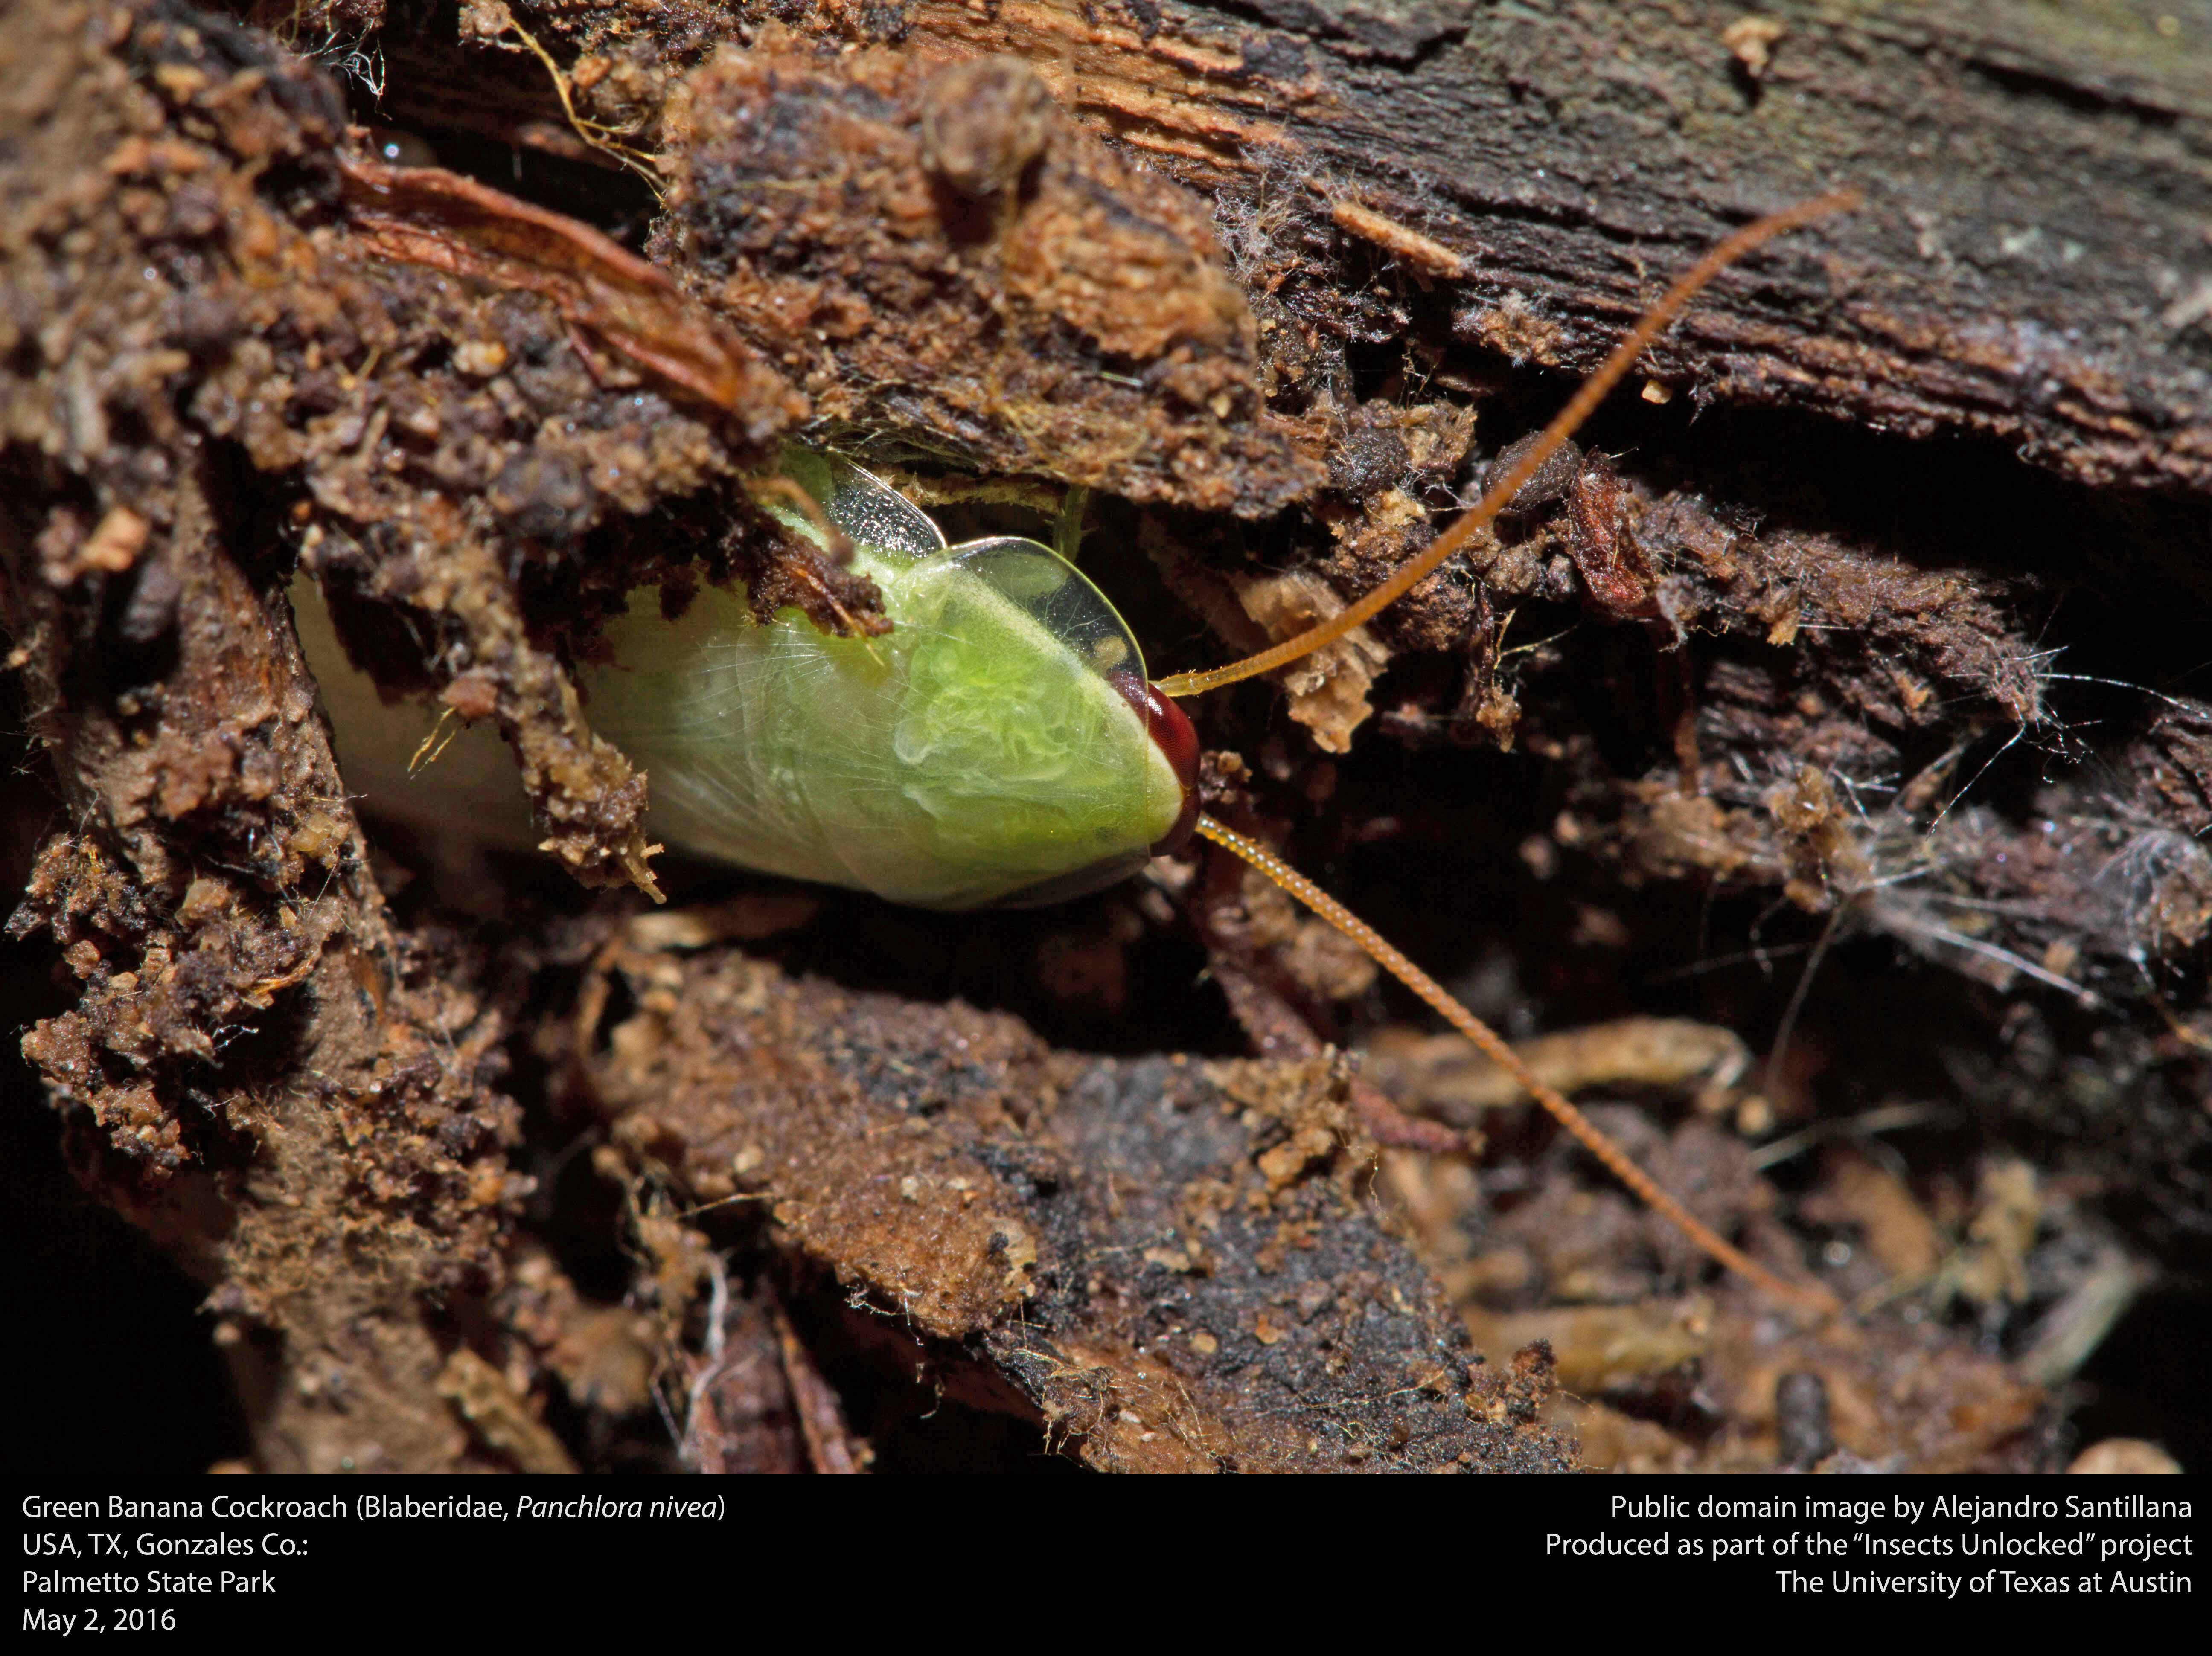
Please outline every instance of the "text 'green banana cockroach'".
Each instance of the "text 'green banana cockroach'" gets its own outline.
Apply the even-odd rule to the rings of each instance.
[[[663,617],[657,589],[642,589],[607,634],[616,664],[581,676],[590,722],[648,774],[653,833],[692,852],[765,872],[860,889],[895,901],[945,909],[1053,901],[1110,885],[1200,834],[1237,853],[1351,938],[1499,1065],[1629,1186],[1714,1258],[1778,1295],[1833,1309],[1825,1291],[1784,1281],[1693,1217],[1479,1020],[1386,941],[1281,861],[1199,810],[1196,733],[1172,700],[1286,665],[1368,620],[1435,570],[1510,501],[1705,282],[1757,244],[1855,202],[1847,193],[1814,200],[1750,224],[1706,254],[1660,301],[1477,505],[1387,580],[1321,626],[1231,666],[1149,683],[1135,639],[1106,598],[1064,557],[1034,541],[1004,537],[948,546],[933,521],[884,483],[843,459],[792,450],[782,470],[819,513],[777,499],[764,504],[787,527],[827,546],[831,526],[852,542],[854,567],[878,584],[892,629],[878,639],[828,637],[793,609],[756,623],[743,594],[704,587],[676,621]],[[296,586],[303,644],[332,710],[342,773],[374,810],[447,826],[464,812],[484,839],[529,835],[520,791],[486,725],[417,781],[407,774],[427,729],[421,709],[386,706],[343,656],[306,577]]]

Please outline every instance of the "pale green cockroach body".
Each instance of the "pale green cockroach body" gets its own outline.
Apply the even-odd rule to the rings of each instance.
[[[775,874],[869,890],[894,901],[948,909],[1050,901],[1102,887],[1133,872],[1186,815],[1186,788],[1140,712],[1145,670],[1133,637],[1100,592],[1063,558],[1037,543],[1007,537],[947,546],[933,520],[876,478],[840,459],[791,451],[783,466],[854,545],[854,567],[878,582],[893,630],[872,640],[826,636],[794,610],[756,624],[743,594],[706,587],[674,623],[662,617],[658,589],[641,589],[607,634],[616,663],[583,675],[586,718],[648,774],[651,834],[698,854]],[[420,822],[484,822],[483,770],[494,769],[515,798],[512,761],[477,732],[411,779],[405,765],[430,725],[422,710],[379,707],[368,682],[342,660],[325,616],[310,615],[303,591],[301,636],[334,719],[342,772],[368,807]],[[820,543],[822,531],[805,513],[771,503],[785,525]],[[472,797],[453,799],[448,777]]]

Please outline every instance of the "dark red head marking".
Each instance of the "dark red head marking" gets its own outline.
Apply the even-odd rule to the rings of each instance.
[[[1170,832],[1150,847],[1152,855],[1171,854],[1182,849],[1193,835],[1200,808],[1198,787],[1198,769],[1200,749],[1195,730],[1179,706],[1154,686],[1129,672],[1111,674],[1111,682],[1145,720],[1148,733],[1170,765],[1182,790],[1182,805]]]

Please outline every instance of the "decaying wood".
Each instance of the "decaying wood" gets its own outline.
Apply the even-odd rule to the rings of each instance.
[[[9,89],[17,149],[8,258],[12,294],[49,297],[40,348],[56,377],[8,388],[7,577],[0,590],[28,712],[72,825],[42,849],[10,928],[47,932],[81,991],[76,1009],[37,1024],[23,1046],[52,1091],[81,1179],[154,1234],[210,1291],[207,1307],[242,1391],[258,1402],[258,1449],[270,1466],[481,1465],[430,1387],[444,1360],[435,1296],[482,1291],[525,1181],[507,1164],[518,1118],[494,1086],[501,1024],[396,928],[374,883],[289,628],[280,582],[238,557],[245,525],[225,461],[179,418],[161,388],[191,361],[163,327],[140,266],[111,262],[160,209],[133,179],[153,168],[191,183],[168,204],[251,256],[267,257],[285,238],[270,203],[161,129],[93,13],[76,11],[59,39],[9,21]],[[335,108],[313,76],[301,78],[291,118],[258,129],[274,159]],[[51,556],[47,574],[21,561],[39,542],[62,554],[82,513],[116,556]],[[66,203],[40,191],[82,179],[87,155],[108,156],[110,185]],[[82,604],[89,583],[125,599],[103,645]],[[77,233],[40,239],[41,208]]]
[[[1221,265],[1200,202],[1123,160],[1054,106],[1040,78],[1012,60],[995,79],[882,49],[824,63],[810,43],[769,29],[745,52],[717,55],[684,81],[670,209],[652,246],[712,306],[800,379],[830,429],[923,435],[965,467],[986,471],[1048,473],[1132,499],[1264,519],[1319,486],[1322,466],[1296,451],[1292,428],[1267,416],[1259,382],[1257,326],[1242,293]],[[957,116],[962,154],[946,155]]]
[[[1652,356],[1651,379],[1708,399],[1796,406],[1905,435],[1981,434],[2072,479],[2212,494],[2212,258],[2200,161],[2212,112],[2212,64],[2193,15],[2173,28],[2129,6],[1773,4],[1758,69],[1730,43],[1743,8],[1716,0],[1628,11],[1596,3],[1495,8],[1415,0],[1216,9],[1172,0],[1010,0],[982,9],[954,0],[862,5],[822,0],[797,14],[817,39],[955,55],[1005,52],[1029,60],[1062,105],[1224,203],[1219,224],[1245,278],[1307,325],[1345,339],[1390,339],[1417,317],[1520,361],[1587,370],[1683,258],[1748,216],[1843,183],[1869,191],[1869,207],[1763,257],[1755,278],[1723,285]],[[761,12],[731,3],[716,21],[639,40],[626,10],[565,8],[532,25],[581,52],[609,118],[634,124],[647,149],[672,76],[713,39],[742,38]],[[509,143],[563,127],[497,3],[463,7],[462,39],[511,53],[508,109],[426,79],[410,94],[407,53],[451,54],[392,42],[392,108],[431,131],[469,130]]]
[[[917,1450],[925,1410],[1107,1468],[1561,1466],[1570,1418],[1607,1464],[1766,1466],[1835,1451],[1927,1470],[2040,1465],[2077,1334],[2137,1291],[2145,1253],[2182,1259],[2203,1168],[2212,710],[2183,695],[2212,466],[2212,204],[2203,177],[2212,46],[2106,6],[1735,9],[952,0],[729,7],[284,6],[277,39],[173,4],[19,3],[2,18],[0,626],[56,821],[5,816],[26,887],[12,946],[58,974],[23,1049],[84,1186],[158,1238],[204,1288],[263,1466],[849,1468]],[[592,732],[567,674],[629,586],[744,577],[757,604],[870,625],[873,591],[766,530],[746,493],[787,432],[870,447],[959,511],[969,469],[1099,487],[1121,548],[1101,556],[1158,654],[1261,641],[1376,581],[1684,260],[1747,215],[1844,182],[1869,203],[1732,271],[1645,364],[1643,397],[1504,523],[1336,656],[1205,708],[1212,798],[1371,889],[1473,984],[1508,959],[1556,1022],[1648,992],[1638,948],[1749,893],[1832,943],[1891,939],[1942,986],[1917,1025],[1857,982],[1746,1072],[1776,1022],[1676,1028],[1718,1066],[1654,1058],[1644,1022],[1566,1043],[1595,1084],[1698,1095],[1680,1125],[1613,1125],[1697,1207],[1778,1261],[1848,1234],[1839,1291],[1918,1296],[1929,1318],[1787,1337],[1734,1289],[1700,1295],[1677,1243],[1540,1143],[1525,1174],[1374,1148],[1394,1107],[1322,1047],[1371,1012],[1371,975],[1231,870],[1182,864],[1065,915],[976,921],[967,935],[850,901],[676,876],[660,914],[479,870],[460,901],[431,864],[374,861],[332,761],[282,595],[295,560],[319,576],[362,664],[507,737],[558,859],[586,884],[647,887],[647,779]],[[1911,1183],[1861,1156],[1807,1078],[1869,1022],[1955,1089],[1992,1147]],[[1167,891],[1179,891],[1263,1063],[1077,1057],[932,985],[931,959],[1004,955],[978,979],[1089,1046],[1232,1043],[1228,1007],[1158,1028],[1141,1018],[1210,992]],[[1400,1034],[1372,1076],[1401,1107],[1492,1128],[1498,1104],[1462,1059]],[[2090,726],[2051,669],[2060,642],[2175,690]],[[2045,775],[1969,792],[2008,742],[2042,749]],[[1745,1138],[1771,1133],[1818,1168],[1770,1183]],[[614,1292],[560,1251],[587,1229],[621,1262]],[[1937,1085],[1905,1059],[1838,1091]],[[450,913],[491,916],[465,949]]]
[[[841,992],[726,955],[684,959],[629,949],[610,957],[633,989],[632,1016],[593,1035],[595,1081],[612,1111],[614,1143],[697,1199],[756,1204],[799,1251],[836,1264],[841,1283],[884,1318],[878,1341],[907,1347],[939,1385],[1034,1414],[1047,1435],[1105,1471],[1556,1469],[1573,1465],[1571,1448],[1528,1426],[1550,1393],[1543,1360],[1492,1367],[1435,1331],[1447,1321],[1425,1272],[1366,1216],[1375,1155],[1346,1101],[1346,1066],[1097,1060],[1052,1052],[1014,1020]]]

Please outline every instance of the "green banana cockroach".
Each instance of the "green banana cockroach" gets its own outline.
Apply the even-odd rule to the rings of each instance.
[[[593,724],[652,777],[654,831],[701,854],[802,879],[859,888],[901,903],[948,909],[1057,901],[1115,883],[1188,838],[1196,814],[1197,737],[1180,710],[1151,688],[1136,640],[1103,594],[1063,556],[1032,540],[999,537],[949,546],[932,519],[874,476],[842,458],[787,452],[783,467],[854,544],[853,567],[877,581],[893,631],[878,640],[826,637],[793,610],[753,627],[738,595],[706,588],[676,623],[660,620],[657,593],[642,591],[609,640],[626,670],[596,673],[587,692]],[[787,506],[768,507],[792,530],[819,538],[820,529]]]
[[[1625,1183],[1715,1259],[1777,1295],[1833,1309],[1832,1295],[1779,1278],[1694,1218],[1487,1028],[1387,941],[1272,853],[1200,811],[1195,732],[1172,700],[1285,666],[1370,619],[1431,573],[1498,513],[1706,282],[1756,244],[1854,202],[1847,191],[1776,214],[1737,231],[1683,276],[1475,507],[1384,582],[1314,629],[1226,667],[1149,682],[1136,640],[1104,596],[1063,556],[1035,541],[1004,537],[949,545],[932,519],[879,480],[841,458],[788,450],[781,467],[821,517],[772,498],[763,505],[789,529],[827,547],[830,525],[852,542],[854,567],[879,586],[892,630],[878,639],[828,637],[793,609],[756,623],[744,594],[705,586],[673,622],[662,616],[658,588],[641,589],[607,632],[615,662],[581,675],[590,722],[648,773],[653,832],[696,853],[767,872],[866,890],[897,902],[946,909],[1054,901],[1110,885],[1199,834],[1237,853],[1350,937],[1502,1067]],[[534,842],[519,786],[488,725],[464,731],[426,788],[409,777],[425,747],[421,710],[388,704],[344,659],[311,579],[294,586],[302,643],[331,711],[341,773],[376,810],[439,827],[465,813],[474,838]]]
[[[663,618],[657,588],[641,588],[607,633],[615,663],[580,675],[591,724],[649,775],[653,834],[699,855],[798,879],[856,888],[906,905],[948,909],[1057,901],[1114,883],[1188,839],[1197,816],[1195,733],[1178,707],[1151,688],[1136,640],[1103,594],[1063,556],[1037,542],[1005,536],[949,545],[933,519],[878,479],[843,458],[790,449],[781,470],[821,507],[821,522],[775,497],[764,507],[787,528],[826,546],[825,524],[851,541],[853,568],[878,583],[892,631],[877,639],[827,636],[793,610],[757,625],[743,593],[703,586],[677,621]],[[530,836],[520,792],[486,725],[417,779],[407,773],[423,741],[419,709],[386,707],[339,652],[317,596],[304,578],[295,595],[310,664],[333,707],[341,770],[373,810],[434,825],[465,810],[482,837],[517,844]]]

